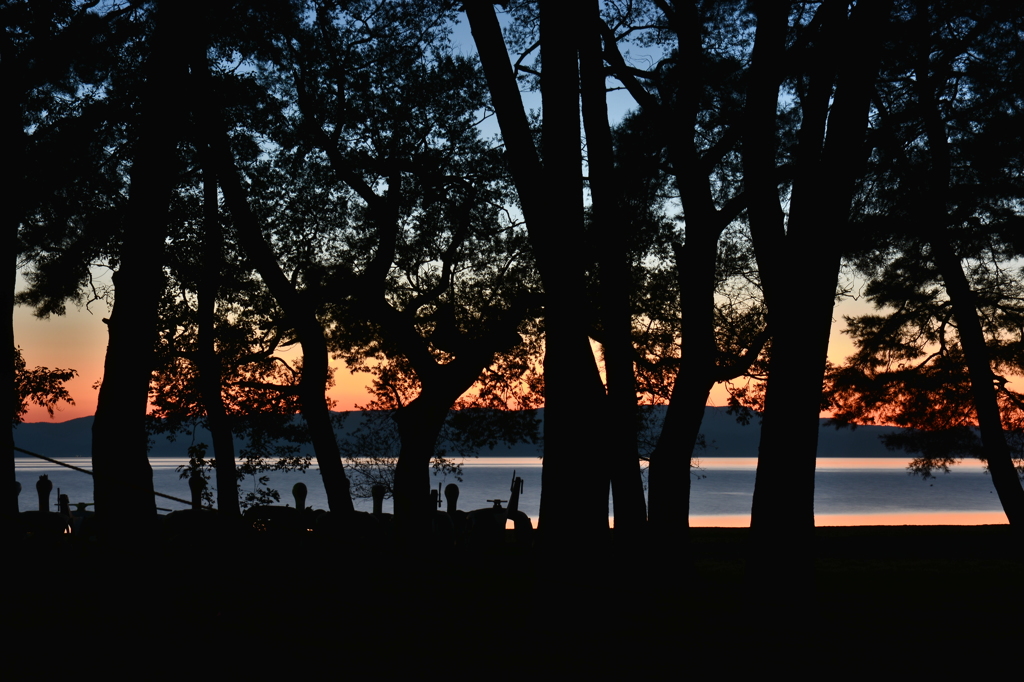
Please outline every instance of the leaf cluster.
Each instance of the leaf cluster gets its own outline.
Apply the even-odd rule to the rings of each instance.
[[[13,416],[13,425],[21,424],[30,404],[43,407],[52,419],[61,402],[74,406],[74,401],[64,384],[78,375],[75,369],[50,368],[38,366],[32,369],[28,369],[20,348],[16,347],[14,351],[14,403],[16,410]]]

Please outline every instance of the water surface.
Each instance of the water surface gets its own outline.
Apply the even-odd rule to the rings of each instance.
[[[950,471],[927,480],[906,474],[906,458],[818,458],[815,493],[816,525],[891,525],[946,524],[965,525],[1007,523],[989,477],[979,461],[967,461]],[[757,458],[725,457],[702,457],[692,474],[691,524],[695,526],[748,526]],[[519,508],[536,521],[540,506],[541,462],[537,457],[484,457],[465,460],[462,481],[432,475],[434,487],[457,483],[460,488],[459,508],[466,510],[490,506],[489,499],[507,500],[513,471],[525,480]],[[58,488],[74,502],[92,502],[92,477],[29,457],[18,457],[16,474],[24,489],[19,499],[21,510],[36,509],[35,482],[41,474],[47,474],[54,486],[50,502],[55,506]],[[295,483],[302,480],[308,488],[307,506],[327,508],[326,495],[315,464],[308,472],[270,473],[270,484],[281,492],[281,503],[295,505],[290,492]],[[177,467],[187,464],[187,458],[155,457],[151,459],[157,491],[186,500],[190,497],[187,483],[178,476]],[[167,510],[186,508],[186,503],[158,498],[158,507]],[[91,470],[91,458],[73,458],[70,463]],[[357,510],[371,511],[371,500],[356,499]],[[390,500],[385,503],[385,511],[391,511]]]

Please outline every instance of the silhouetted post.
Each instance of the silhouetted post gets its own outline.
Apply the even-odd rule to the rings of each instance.
[[[444,489],[444,495],[447,502],[447,510],[450,515],[454,515],[457,510],[457,504],[460,492],[459,487],[455,484],[448,484]]]
[[[293,486],[292,493],[295,500],[296,509],[301,512],[305,510],[306,506],[306,501],[308,490],[306,485],[300,481]]]
[[[519,499],[524,489],[524,483],[522,478],[516,476],[514,470],[510,493],[510,497],[505,514],[506,520],[512,520],[514,524],[516,543],[526,546],[532,543],[533,526],[530,517],[518,509]],[[502,529],[506,525],[502,523]]]
[[[191,496],[192,509],[198,510],[202,508],[202,494],[206,487],[206,481],[200,476],[193,473],[188,480]]]
[[[518,511],[519,496],[523,489],[523,478],[515,476],[515,471],[514,469],[510,492],[510,498],[508,502],[507,513],[509,516]]]
[[[58,490],[58,509],[59,513],[71,519],[71,514],[69,498],[67,494],[60,494],[59,489]]]
[[[373,515],[376,517],[380,517],[383,513],[383,503],[385,492],[384,486],[378,484],[371,487],[371,492],[373,503]]]
[[[44,474],[39,477],[36,486],[38,497],[38,511],[45,512],[49,511],[48,506],[48,499],[53,487],[52,482],[48,479],[48,475]]]

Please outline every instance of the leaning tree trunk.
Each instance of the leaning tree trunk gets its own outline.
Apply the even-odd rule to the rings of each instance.
[[[302,350],[303,364],[298,391],[302,414],[307,424],[331,511],[349,513],[354,512],[349,481],[345,473],[326,398],[326,386],[329,373],[329,353],[323,329],[316,317],[316,313],[302,297],[280,267],[256,217],[250,209],[246,193],[239,179],[226,130],[220,120],[219,109],[213,108],[205,113],[205,124],[208,128],[214,162],[228,208],[234,219],[239,241],[248,257],[295,330]],[[209,82],[208,64],[195,61],[193,67],[200,80],[200,91],[207,93],[203,107],[217,107]]]
[[[924,210],[929,213],[933,237],[930,241],[934,258],[949,296],[968,370],[987,465],[1002,506],[1010,523],[1019,535],[1024,535],[1024,493],[1003,428],[991,362],[977,309],[975,297],[950,239],[950,217],[946,208],[946,197],[950,195],[952,160],[947,129],[941,115],[935,80],[928,77],[930,67],[927,54],[922,54],[915,83],[924,118],[924,130],[931,153],[929,176],[930,193]],[[922,25],[926,37],[928,33],[926,25]]]
[[[974,296],[959,259],[945,238],[945,229],[938,238],[931,240],[933,252],[953,308],[953,312],[966,361],[988,470],[1006,516],[1019,535],[1024,535],[1024,489],[1013,463],[1012,455],[1003,429],[995,383],[984,335],[975,304]]]
[[[307,424],[331,510],[335,512],[354,513],[349,482],[344,470],[326,399],[326,386],[329,370],[329,352],[323,330],[314,312],[303,299],[281,269],[255,217],[251,211],[230,157],[225,135],[220,141],[218,152],[219,174],[227,203],[236,223],[239,239],[249,258],[296,331],[302,351],[303,365],[298,390],[302,413]]]
[[[673,146],[673,162],[680,169],[676,184],[680,189],[686,221],[685,245],[674,245],[680,301],[680,362],[674,381],[664,424],[655,449],[651,454],[649,489],[652,528],[663,546],[687,550],[689,538],[689,515],[692,460],[709,395],[717,373],[717,349],[715,335],[715,298],[718,243],[725,221],[715,208],[706,176],[686,177],[699,169],[696,150],[691,139],[688,144],[678,141]]]
[[[725,227],[737,217],[742,207],[740,196],[728,200],[720,209],[716,204],[714,183],[706,168],[719,161],[732,149],[729,140],[738,138],[736,127],[712,150],[701,151],[704,141],[695,134],[704,105],[702,92],[705,87],[703,22],[698,6],[686,4],[664,9],[669,28],[677,34],[677,60],[686,65],[661,97],[654,97],[632,74],[632,70],[613,46],[615,37],[609,27],[598,24],[608,47],[605,54],[619,78],[641,106],[643,112],[656,122],[674,172],[685,217],[685,246],[674,244],[680,295],[680,362],[659,443],[651,457],[649,509],[655,510],[649,519],[662,547],[671,547],[675,558],[687,542],[691,459],[712,385],[744,373],[764,345],[763,333],[753,340],[749,353],[728,367],[720,366],[715,338],[715,303],[717,246]],[[592,186],[595,182],[594,161],[595,153],[587,132]],[[614,188],[594,192],[595,207],[601,196],[614,196]],[[587,121],[586,92],[584,86],[584,120]],[[598,209],[598,217],[611,213],[607,209]]]

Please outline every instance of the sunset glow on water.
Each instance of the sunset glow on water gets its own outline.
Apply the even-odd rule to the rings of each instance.
[[[947,475],[940,472],[930,479],[907,475],[905,458],[822,458],[818,460],[815,495],[816,525],[968,525],[1008,523],[981,462],[970,461],[956,467]],[[695,471],[691,487],[690,522],[693,527],[748,527],[756,467],[756,458],[703,458]],[[540,506],[541,460],[534,457],[483,457],[465,460],[461,479],[432,477],[434,488],[456,482],[460,489],[458,509],[469,510],[490,507],[492,499],[508,500],[513,472],[525,482],[519,506],[537,524]],[[24,456],[17,459],[18,479],[22,482],[21,509],[35,509],[34,481],[45,472],[55,486],[51,502],[56,503],[57,488],[69,495],[72,503],[92,501],[92,478],[87,475]],[[308,473],[270,473],[270,485],[281,492],[281,504],[294,504],[289,491],[296,482],[303,481],[310,491],[306,504],[315,508],[327,508],[326,495],[315,466]],[[190,497],[186,483],[175,469],[188,462],[185,458],[151,458],[157,491],[185,499]],[[160,498],[157,506],[167,510],[183,508],[181,504]],[[371,500],[356,499],[356,510],[371,511]],[[73,464],[88,469],[92,467],[90,458],[73,458]],[[391,512],[391,500],[385,501],[385,512]],[[610,523],[615,510],[609,499]]]
[[[816,465],[816,471],[821,472],[827,471],[880,470],[893,470],[906,471],[908,460],[902,457],[818,457]],[[697,469],[728,470],[755,470],[757,465],[757,457],[705,457],[698,460]],[[980,471],[984,470],[984,464],[979,460],[965,460],[955,467],[964,470]]]
[[[868,514],[815,514],[815,523],[816,527],[839,526],[891,526],[914,525],[975,525],[1008,524],[1007,516],[1002,511],[990,512],[950,511],[952,512],[925,512],[919,513],[907,512]],[[750,515],[690,515],[690,527],[717,527],[744,528],[750,526]]]

